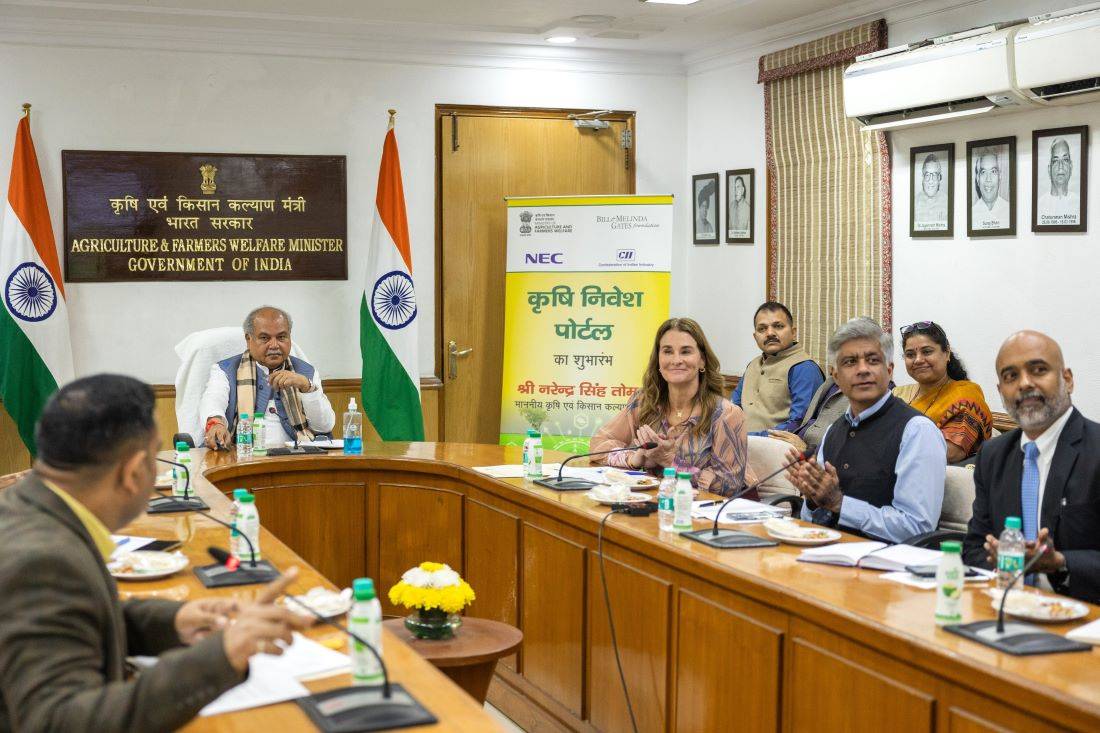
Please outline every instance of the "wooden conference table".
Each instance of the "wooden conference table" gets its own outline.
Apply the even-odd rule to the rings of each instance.
[[[604,540],[607,580],[623,664],[640,730],[651,731],[991,731],[1100,730],[1100,651],[1028,658],[1005,655],[941,631],[933,622],[934,595],[882,579],[880,572],[796,562],[797,547],[719,551],[658,530],[656,518],[616,516],[608,520]],[[519,448],[437,443],[366,444],[361,458],[338,455],[270,458],[238,463],[232,454],[196,451],[198,493],[209,498],[241,486],[255,492],[265,530],[264,551],[282,568],[298,555],[339,587],[365,574],[385,592],[408,567],[428,559],[447,563],[463,574],[478,594],[469,614],[519,626],[525,637],[519,654],[501,661],[488,700],[528,730],[630,730],[630,724],[615,665],[599,572],[596,531],[606,509],[576,493],[556,493],[517,479],[496,480],[471,470],[476,466],[520,463]],[[435,670],[427,669],[388,636],[386,652],[404,683],[445,722],[457,728],[477,726],[480,712]],[[194,563],[219,530],[192,514],[142,519],[138,529],[204,533],[189,543]],[[231,730],[257,727],[264,722],[305,721],[293,705],[282,706],[199,722],[204,729]],[[988,597],[971,589],[964,598],[964,620],[994,618]],[[163,592],[195,592],[191,579],[176,579]],[[382,593],[384,612],[402,614]],[[301,589],[319,582],[311,571]],[[1090,607],[1089,621],[1100,616],[1100,608]]]

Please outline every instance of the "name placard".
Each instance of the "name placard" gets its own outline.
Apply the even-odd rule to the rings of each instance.
[[[346,157],[333,156],[166,153],[62,150],[65,231],[64,264],[66,282],[138,281],[319,280],[347,280]]]

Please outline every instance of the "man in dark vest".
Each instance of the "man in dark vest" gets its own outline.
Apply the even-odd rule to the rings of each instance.
[[[250,312],[243,325],[247,349],[243,353],[223,360],[213,365],[200,402],[200,414],[205,422],[205,445],[214,449],[228,449],[233,443],[233,436],[239,415],[247,413],[251,417],[258,413],[264,414],[266,447],[278,447],[291,440],[305,441],[330,432],[335,424],[335,413],[322,390],[320,377],[314,366],[299,358],[291,358],[291,316],[281,309],[264,306]]]
[[[875,539],[898,543],[936,528],[940,516],[946,472],[946,446],[941,433],[929,419],[892,395],[889,386],[893,368],[893,345],[892,336],[867,317],[847,321],[832,335],[827,348],[831,375],[850,402],[848,410],[827,429],[816,456],[787,470],[792,482],[805,498],[801,519],[828,526],[834,526]],[[798,457],[797,452],[791,451],[791,461]]]
[[[1072,404],[1073,372],[1066,367],[1061,349],[1051,337],[1032,331],[1022,331],[1005,340],[996,358],[998,388],[1007,412],[1021,426],[984,444],[978,454],[974,473],[975,499],[963,551],[967,564],[995,568],[999,535],[1008,516],[1020,517],[1026,541],[1025,561],[1031,561],[1040,545],[1048,547],[1024,582],[1094,603],[1100,602],[1100,425],[1084,417]]]
[[[793,431],[801,424],[815,392],[824,380],[824,373],[797,341],[797,331],[790,310],[781,303],[770,301],[759,306],[754,316],[754,338],[762,353],[748,364],[730,399],[744,411],[746,430],[752,435],[767,436],[770,430]]]

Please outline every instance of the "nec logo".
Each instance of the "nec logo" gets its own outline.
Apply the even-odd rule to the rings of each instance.
[[[525,264],[563,264],[563,253],[558,252],[552,253],[543,252],[539,253],[525,253]]]
[[[621,250],[618,250],[616,256],[618,261],[629,261],[634,260],[635,254],[635,250],[625,249]]]

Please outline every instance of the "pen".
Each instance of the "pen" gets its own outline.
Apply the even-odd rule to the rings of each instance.
[[[704,502],[698,505],[698,508],[702,508],[716,505],[720,503],[719,501],[711,501],[707,502]]]

